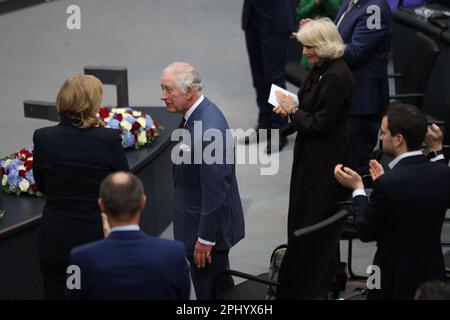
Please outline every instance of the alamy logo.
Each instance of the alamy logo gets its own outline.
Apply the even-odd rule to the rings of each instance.
[[[369,265],[367,268],[366,273],[370,275],[369,276],[366,282],[367,287],[369,290],[376,289],[381,289],[381,276],[380,267],[376,265]]]
[[[367,20],[366,24],[368,29],[371,30],[380,30],[381,28],[381,10],[379,6],[375,5],[371,5],[367,7],[366,13],[370,15]]]
[[[212,128],[203,131],[202,125],[202,121],[194,121],[193,133],[186,129],[177,129],[172,132],[171,140],[178,142],[172,150],[171,155],[172,163],[176,165],[185,164],[261,164],[260,171],[261,175],[273,175],[277,173],[279,169],[279,155],[277,151],[269,155],[265,152],[266,142],[271,144],[271,150],[278,150],[279,146],[279,129],[271,129],[270,134],[271,139],[267,142],[268,130],[259,129],[259,143],[252,143],[247,145],[236,143],[252,136],[256,137],[256,133],[254,129],[249,129],[245,131],[242,129],[228,129],[223,132],[221,130]]]
[[[67,268],[66,272],[69,276],[67,277],[66,284],[67,289],[71,290],[76,289],[81,289],[81,271],[79,266],[75,265],[71,265]]]
[[[79,6],[77,5],[69,5],[66,10],[66,13],[70,15],[67,19],[66,21],[66,25],[69,30],[75,30],[73,29],[80,30],[81,28],[81,10]]]

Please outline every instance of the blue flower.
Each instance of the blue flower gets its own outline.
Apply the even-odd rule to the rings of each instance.
[[[136,141],[135,142],[135,137],[129,132],[125,132],[121,135],[122,139],[122,144],[124,148],[126,148],[130,147],[134,145]]]
[[[111,128],[115,129],[119,129],[120,123],[119,121],[115,119],[111,119],[107,124],[107,126],[109,126]]]
[[[25,178],[31,183],[29,184],[35,184],[34,175],[33,177],[33,172],[31,169],[29,172],[28,170],[25,174]]]
[[[8,183],[11,188],[17,188],[21,179],[22,179],[18,174],[18,170],[15,168],[10,168],[9,175],[8,173],[7,179]]]
[[[125,118],[124,119],[124,120],[130,123],[131,124],[132,124],[137,121],[136,118],[132,117],[127,117]]]

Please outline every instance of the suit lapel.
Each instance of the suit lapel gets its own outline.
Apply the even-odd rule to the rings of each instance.
[[[352,0],[344,0],[341,5],[335,18],[335,19],[334,23],[337,24],[337,23],[341,17],[343,13],[346,9],[348,5],[348,3]]]
[[[194,126],[194,121],[200,121],[202,117],[203,110],[209,103],[209,101],[205,96],[203,100],[190,116],[186,123],[186,124],[185,128],[189,130],[191,133],[192,135],[193,124]]]
[[[202,117],[203,110],[205,109],[210,102],[209,101],[205,96],[203,100],[189,117],[186,123],[184,128],[190,132],[191,136],[191,152],[193,149],[193,144],[194,122],[197,121],[201,121]],[[176,185],[179,167],[178,165],[172,164],[172,170],[174,182]]]

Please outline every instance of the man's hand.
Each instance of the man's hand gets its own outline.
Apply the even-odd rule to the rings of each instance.
[[[347,167],[343,167],[343,165],[341,164],[337,164],[335,168],[334,174],[339,183],[348,188],[353,190],[358,189],[364,189],[364,186],[362,182],[362,179],[357,172],[354,171]]]
[[[383,167],[378,161],[374,160],[370,160],[369,164],[370,168],[370,173],[373,181],[374,181],[384,174],[384,169]]]
[[[428,127],[427,132],[425,138],[425,143],[427,146],[428,150],[433,151],[442,149],[442,139],[443,135],[441,130],[437,125],[433,123],[432,125]]]
[[[107,238],[109,235],[111,231],[111,230],[107,217],[105,213],[101,213],[101,216],[103,228],[104,238]]]
[[[212,260],[211,255],[212,247],[214,246],[203,244],[201,243],[197,240],[194,251],[194,261],[198,268],[204,268],[206,264],[206,262],[211,265]]]

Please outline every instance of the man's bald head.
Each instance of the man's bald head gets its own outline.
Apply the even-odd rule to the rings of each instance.
[[[127,172],[116,172],[107,176],[102,182],[100,186],[100,197],[106,210],[108,215],[118,220],[124,220],[136,216],[140,208],[141,203],[144,196],[144,191],[142,183],[138,177],[131,173]]]

